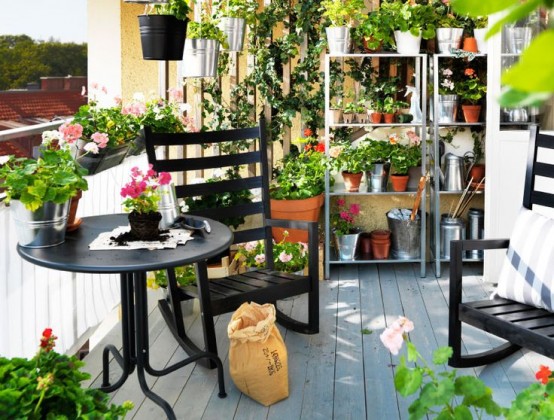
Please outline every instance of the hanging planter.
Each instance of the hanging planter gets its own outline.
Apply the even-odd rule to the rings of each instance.
[[[144,60],[181,60],[183,57],[183,50],[185,42],[186,32],[188,20],[180,20],[171,15],[138,15],[143,57]]]
[[[82,166],[88,170],[88,175],[94,175],[118,165],[123,161],[127,154],[129,147],[129,143],[125,143],[115,147],[107,147],[103,149],[100,149],[98,154],[94,154],[88,153],[80,155],[77,160]],[[80,153],[83,153],[82,148]]]
[[[183,77],[217,77],[217,68],[220,46],[220,42],[212,39],[186,39],[183,58]]]
[[[227,48],[223,48],[223,50],[230,51],[242,51],[244,43],[246,25],[246,21],[244,18],[230,17],[223,17],[220,22],[218,26],[224,33],[226,37],[228,46]]]

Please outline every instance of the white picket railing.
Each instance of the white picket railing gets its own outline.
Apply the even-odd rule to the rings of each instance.
[[[41,334],[44,328],[51,327],[58,338],[55,350],[62,352],[76,348],[119,302],[119,275],[107,275],[78,274],[41,268],[25,261],[17,254],[15,228],[8,208],[0,202],[0,227],[3,239],[0,243],[0,355],[6,357],[30,357],[36,352]],[[146,155],[127,158],[121,165],[88,178],[89,188],[80,201],[77,215],[80,217],[121,212],[120,187],[128,180],[130,167],[137,165],[146,167]]]

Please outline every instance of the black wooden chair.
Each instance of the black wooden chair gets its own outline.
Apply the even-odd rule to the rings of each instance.
[[[453,349],[453,355],[448,363],[454,367],[470,367],[483,365],[495,362],[510,355],[522,347],[526,348],[554,359],[554,313],[528,305],[497,297],[493,299],[469,302],[462,302],[462,257],[467,250],[482,250],[508,248],[510,239],[488,239],[486,240],[460,240],[451,242],[449,317],[449,344]],[[537,160],[538,148],[554,149],[554,136],[539,134],[537,126],[532,126],[531,131],[524,189],[523,206],[531,211],[534,205],[538,205],[554,208],[554,192],[540,191],[535,188],[536,175],[554,181],[554,165]],[[462,322],[493,334],[508,341],[488,351],[476,354],[462,354]]]
[[[196,265],[196,285],[178,288],[173,270],[168,270],[168,300],[159,300],[159,307],[164,318],[176,339],[189,355],[198,352],[202,348],[217,354],[217,347],[213,317],[218,315],[236,310],[243,302],[274,303],[278,300],[308,292],[308,321],[295,320],[277,309],[277,321],[286,328],[306,334],[314,334],[319,332],[318,245],[318,231],[317,222],[304,222],[270,219],[269,182],[270,167],[268,161],[264,119],[258,127],[210,132],[168,134],[164,133],[153,133],[149,127],[145,127],[145,140],[148,159],[157,172],[182,173],[255,164],[256,171],[250,171],[241,178],[196,184],[186,184],[176,185],[177,198],[181,199],[225,192],[260,189],[261,193],[260,201],[223,208],[211,208],[189,213],[218,220],[239,216],[257,216],[260,221],[258,226],[234,232],[234,244],[258,240],[265,240],[267,268],[208,281],[205,261]],[[272,227],[307,230],[309,234],[308,250],[309,254],[308,276],[277,272],[273,270]],[[156,147],[161,146],[171,146],[173,152],[180,147],[183,157],[192,146],[235,144],[252,141],[250,149],[227,155],[160,159],[156,155]],[[180,302],[192,298],[199,298],[205,344],[198,346],[192,342],[185,331]],[[210,360],[208,367],[215,367]]]

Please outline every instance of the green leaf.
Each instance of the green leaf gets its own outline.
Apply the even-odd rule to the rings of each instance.
[[[519,3],[519,0],[487,0],[485,1],[481,0],[452,0],[451,4],[455,12],[459,14],[467,14],[471,16],[483,16],[492,14],[506,9],[515,4]]]
[[[467,406],[463,405],[459,405],[454,408],[454,419],[461,420],[469,420],[473,419],[471,412]]]
[[[420,395],[420,399],[422,400],[423,404],[429,407],[436,406],[444,405],[449,403],[453,399],[455,395],[455,387],[453,382],[449,379],[445,379],[438,382],[431,382],[426,384],[423,388]]]
[[[554,66],[554,54],[550,53],[554,44],[554,29],[548,29],[537,36],[521,56],[520,61],[506,72],[504,74],[502,78],[502,83],[522,92],[532,92],[537,93],[554,92],[554,79],[552,76],[552,69]]]
[[[414,362],[418,360],[419,354],[415,346],[411,341],[408,341],[406,342],[407,346],[407,351],[408,359],[410,362]]]
[[[418,390],[421,385],[423,377],[421,369],[417,368],[411,369],[403,366],[397,367],[397,372],[394,379],[395,388],[402,396],[406,396],[410,395],[414,393]]]
[[[437,365],[444,364],[446,364],[453,353],[453,351],[451,347],[445,346],[446,347],[441,347],[437,349],[433,352],[433,363]]]
[[[498,101],[501,106],[508,107],[538,106],[551,97],[551,92],[535,93],[524,92],[508,87],[503,90],[503,91]]]
[[[509,11],[504,17],[500,19],[490,28],[489,32],[489,36],[500,32],[505,25],[516,22],[526,17],[530,14],[538,7],[542,4],[543,0],[530,0],[520,4]]]

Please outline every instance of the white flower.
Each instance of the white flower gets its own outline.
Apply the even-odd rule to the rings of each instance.
[[[10,160],[10,156],[8,155],[4,156],[0,156],[0,166],[3,165]]]
[[[180,103],[179,105],[179,109],[182,113],[186,112],[191,111],[192,108],[190,104],[186,103]]]
[[[93,154],[98,154],[99,152],[98,144],[94,142],[89,142],[85,144],[83,148],[86,152],[89,152]]]
[[[62,140],[62,137],[60,132],[56,130],[52,130],[50,131],[44,131],[42,134],[42,144],[45,145],[50,145],[54,140],[58,140],[58,141]]]

